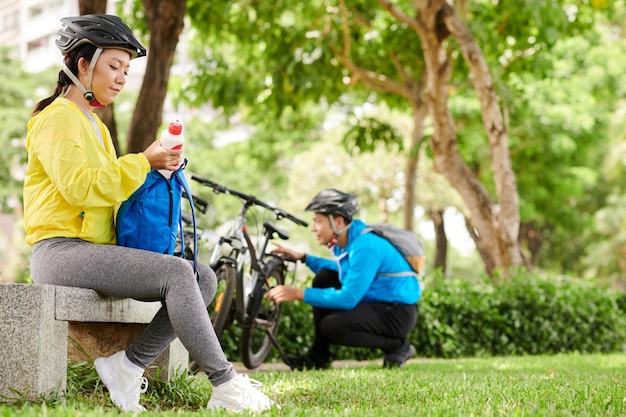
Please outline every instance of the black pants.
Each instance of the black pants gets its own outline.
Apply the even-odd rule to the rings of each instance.
[[[330,357],[330,344],[357,347],[380,348],[387,354],[403,348],[407,344],[406,337],[416,324],[418,311],[417,304],[379,303],[358,304],[353,310],[336,310],[313,307],[315,339],[311,351],[322,357]],[[315,276],[312,284],[313,288],[341,288],[337,271],[323,269]]]

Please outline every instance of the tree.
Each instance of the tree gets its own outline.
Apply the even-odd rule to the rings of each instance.
[[[503,209],[499,219],[494,218],[494,205],[485,189],[463,162],[456,149],[453,123],[447,108],[447,97],[452,67],[448,61],[438,62],[439,54],[445,51],[442,44],[446,37],[439,39],[436,25],[444,24],[440,11],[446,11],[451,17],[448,22],[456,32],[456,37],[465,41],[464,47],[481,53],[450,5],[444,2],[436,2],[429,8],[418,9],[418,19],[412,19],[388,2],[378,1],[379,5],[388,11],[403,27],[417,32],[421,40],[421,48],[428,42],[429,49],[424,50],[426,66],[416,65],[415,54],[421,51],[419,43],[406,41],[415,37],[405,36],[399,37],[397,33],[388,34],[389,44],[381,35],[379,41],[386,44],[389,57],[387,72],[370,70],[365,66],[372,63],[372,56],[353,53],[356,44],[352,39],[365,40],[368,30],[382,29],[381,21],[387,23],[389,19],[368,7],[367,2],[359,2],[350,9],[340,0],[338,8],[312,21],[337,22],[341,36],[333,36],[329,30],[318,29],[333,56],[346,68],[351,76],[349,83],[354,84],[360,81],[368,88],[406,99],[413,111],[414,121],[411,151],[423,140],[423,127],[427,109],[423,99],[423,88],[427,86],[430,111],[436,131],[431,141],[437,169],[444,172],[461,193],[472,214],[477,229],[488,244],[480,245],[488,271],[521,264],[521,258],[517,242],[517,228],[519,224],[515,178],[510,167],[505,129],[495,97],[486,63],[480,55],[471,65],[481,81],[478,85],[486,111],[493,113],[491,121],[497,130],[490,130],[496,170]],[[409,157],[405,204],[405,225],[412,228],[413,194],[418,151]],[[282,73],[274,76],[272,95],[276,95],[279,105],[292,104],[279,89],[287,77]],[[209,32],[214,33],[215,29],[227,25],[221,22],[210,22]],[[303,50],[300,38],[294,34],[286,35]],[[258,19],[266,10],[259,6],[254,17]],[[229,34],[236,31],[231,30],[238,21],[228,21]],[[439,77],[439,65],[449,70]],[[264,22],[272,20],[272,16],[263,14]],[[415,43],[415,50],[408,49],[407,44]],[[264,38],[260,43],[275,45]],[[312,71],[303,68],[293,73]],[[325,90],[326,96],[335,90]],[[198,16],[203,22],[207,16]],[[406,35],[407,30],[397,30]],[[270,54],[276,53],[273,46]],[[320,60],[311,60],[313,65]],[[315,49],[308,54],[315,55]],[[278,29],[274,24],[273,31]]]
[[[143,0],[143,9],[137,1],[133,3],[134,24],[138,29],[149,33],[150,40],[148,50],[146,70],[128,134],[127,152],[131,153],[144,151],[155,139],[162,122],[162,116],[170,74],[178,41],[184,25],[184,20],[187,10],[187,2],[183,0]],[[147,28],[143,25],[147,23]]]
[[[114,103],[111,103],[104,107],[99,107],[95,109],[95,113],[101,118],[110,131],[116,153],[119,157],[120,151],[118,136],[117,125],[115,120]],[[104,14],[107,10],[107,0],[78,0],[79,8],[79,15],[94,14]]]
[[[387,1],[381,0],[380,4],[399,20],[412,27],[421,39],[426,64],[427,82],[427,100],[434,127],[434,134],[430,142],[434,154],[435,168],[458,190],[470,212],[472,224],[476,231],[475,240],[489,273],[493,273],[495,269],[505,269],[523,264],[518,243],[519,211],[515,174],[512,169],[508,146],[508,125],[505,120],[495,92],[489,68],[482,52],[467,27],[461,20],[452,5],[445,1],[416,1],[417,18],[411,18]],[[447,103],[452,71],[452,57],[446,45],[448,36],[452,36],[457,43],[470,70],[474,87],[480,101],[484,125],[491,152],[491,165],[494,175],[497,203],[492,201],[488,192],[460,156],[458,151],[454,123]]]
[[[394,108],[411,108],[415,119],[414,146],[427,138],[436,167],[462,195],[468,210],[470,225],[489,272],[523,263],[518,240],[520,223],[519,198],[510,155],[508,114],[515,106],[514,92],[506,83],[512,75],[535,71],[559,39],[584,32],[593,25],[596,4],[575,4],[565,0],[553,2],[457,2],[457,10],[451,1],[320,1],[303,2],[273,2],[271,6],[262,3],[214,1],[209,9],[198,2],[190,2],[190,21],[202,39],[195,54],[203,71],[191,74],[191,87],[185,90],[197,103],[208,100],[220,108],[241,110],[249,121],[280,114],[286,109],[297,109],[307,100],[329,103],[328,108],[348,112],[357,97],[362,102],[385,103]],[[479,144],[458,143],[468,135],[460,136],[458,128],[469,121],[453,118],[451,100],[469,92],[470,88],[478,104],[477,116],[482,120],[482,138]],[[472,158],[467,147],[490,149],[486,157]],[[420,123],[427,110],[433,125]],[[411,157],[416,154],[413,145],[406,150]]]

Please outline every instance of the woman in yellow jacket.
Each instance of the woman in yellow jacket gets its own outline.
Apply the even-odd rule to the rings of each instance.
[[[94,108],[112,103],[125,85],[131,59],[146,56],[146,50],[136,39],[130,29],[119,17],[110,15],[87,15],[63,18],[56,44],[64,55],[63,65],[54,94],[36,104],[27,134],[28,167],[24,183],[24,198],[26,241],[33,249],[31,268],[33,280],[37,283],[90,288],[107,295],[149,301],[164,299],[166,303],[140,337],[125,350],[106,358],[97,358],[94,363],[116,406],[126,411],[145,411],[140,402],[140,392],[147,387],[143,372],[177,336],[206,373],[214,387],[208,407],[241,410],[262,410],[270,408],[273,402],[234,369],[225,356],[213,329],[206,307],[216,292],[216,276],[208,266],[198,265],[198,281],[190,263],[181,258],[116,245],[114,218],[116,208],[142,184],[151,169],[177,169],[182,150],[165,150],[157,140],[143,152],[116,157],[109,131],[94,112]]]

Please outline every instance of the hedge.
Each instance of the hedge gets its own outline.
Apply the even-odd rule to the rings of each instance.
[[[525,271],[520,271],[503,284],[493,285],[487,278],[482,282],[470,282],[466,280],[445,278],[440,273],[432,273],[422,279],[425,285],[419,305],[418,322],[408,339],[416,348],[418,357],[435,358],[453,358],[483,356],[535,355],[573,352],[588,353],[626,351],[626,294],[599,287],[590,283],[565,276],[544,277]],[[303,353],[312,344],[313,332],[311,307],[301,302],[284,304],[278,337],[279,343],[287,353]],[[337,359],[350,359],[363,360],[381,358],[381,350],[335,346],[334,351]],[[239,361],[237,337],[240,332],[236,331],[224,335],[222,343],[229,359]],[[267,361],[281,361],[275,348]]]

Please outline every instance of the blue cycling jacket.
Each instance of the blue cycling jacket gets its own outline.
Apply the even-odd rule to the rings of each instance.
[[[318,307],[341,310],[351,310],[361,303],[384,302],[392,303],[411,304],[417,303],[421,295],[421,290],[418,279],[408,263],[400,252],[393,247],[387,240],[371,232],[361,233],[367,225],[362,221],[354,218],[348,230],[348,244],[343,249],[336,245],[332,249],[335,260],[308,255],[306,259],[306,265],[315,273],[323,269],[331,269],[339,272],[339,279],[342,285],[341,289],[329,288],[308,288],[304,290],[304,302],[313,306]],[[406,272],[406,276],[385,276],[384,274],[402,273]]]

